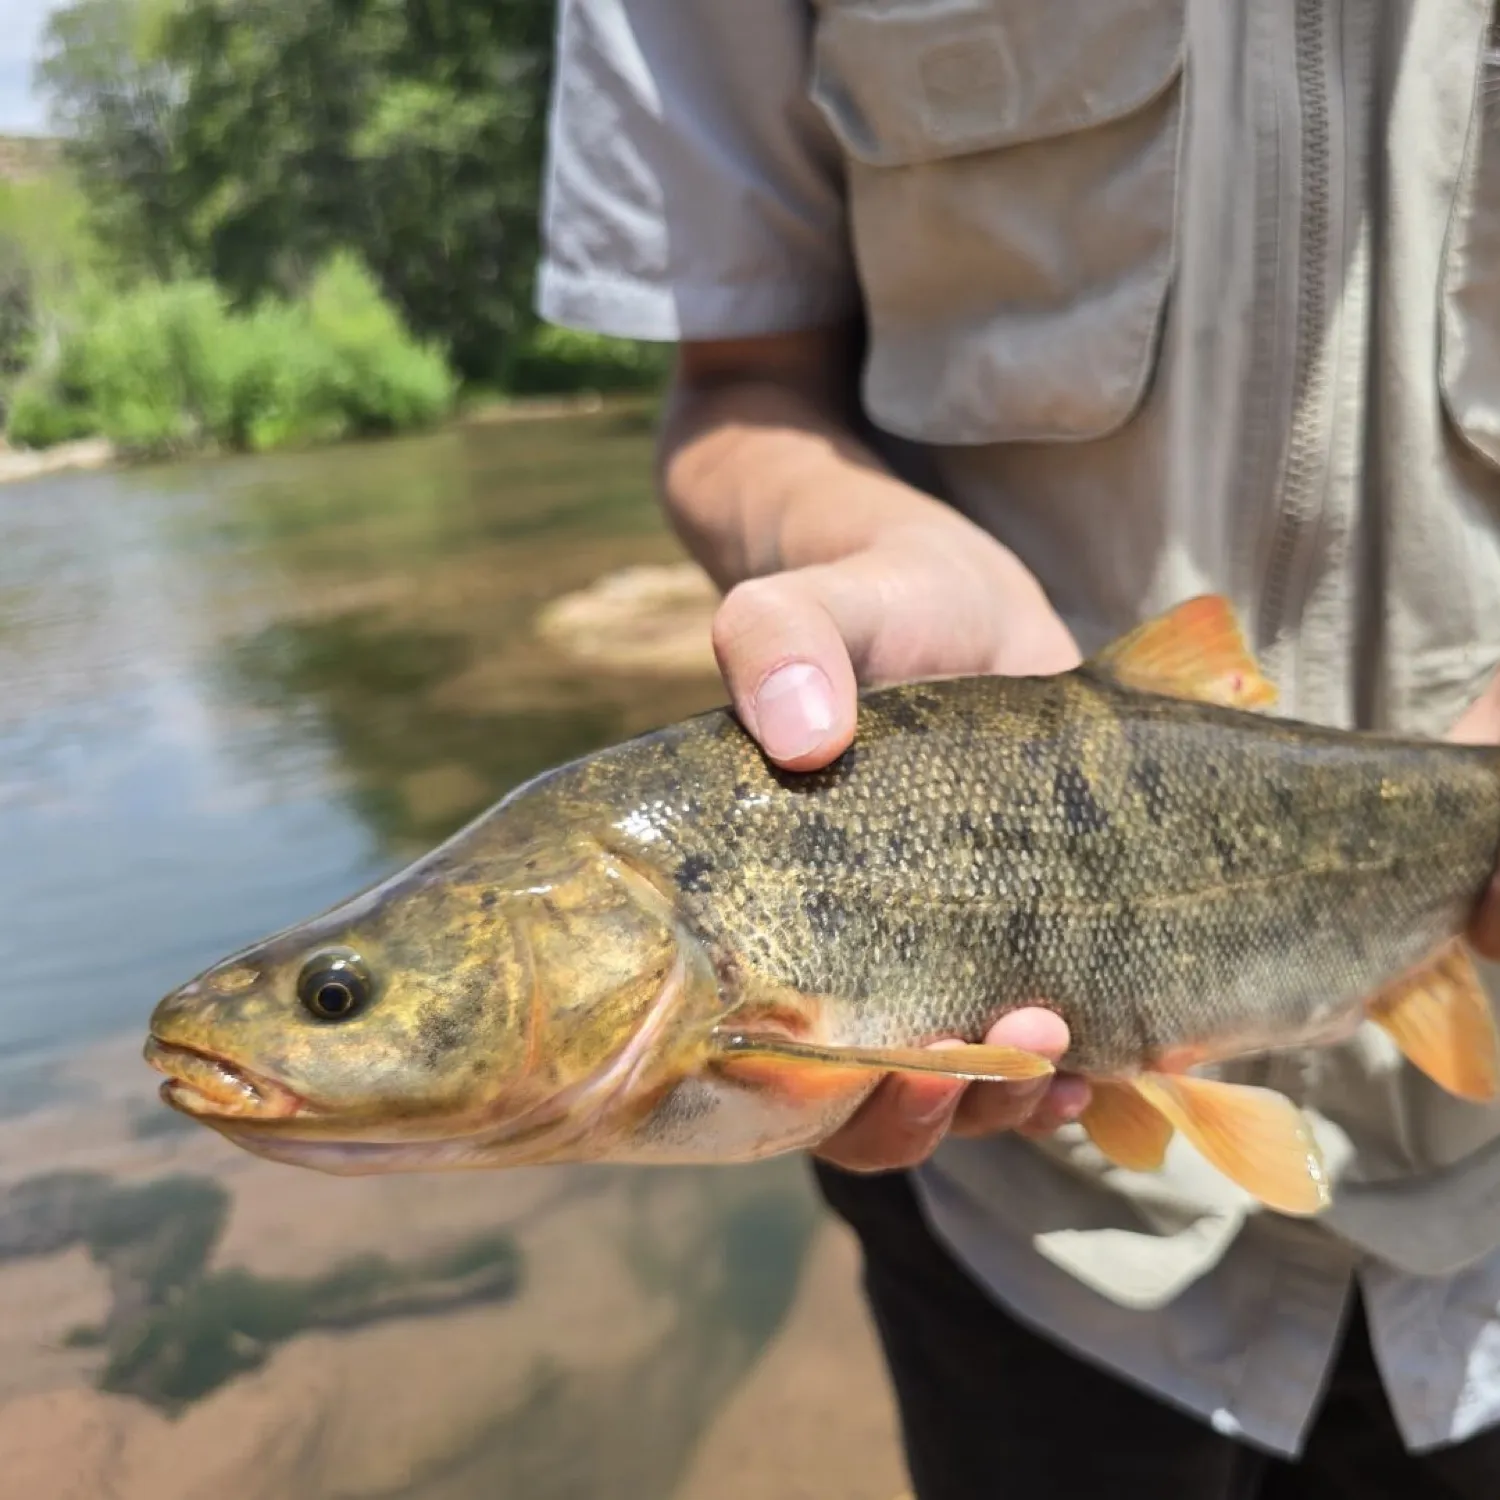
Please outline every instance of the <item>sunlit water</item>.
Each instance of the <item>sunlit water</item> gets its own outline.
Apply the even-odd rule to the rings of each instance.
[[[811,1422],[827,1439],[792,1461],[768,1431],[760,1485],[754,1456],[717,1475],[705,1443],[737,1452],[739,1427],[772,1417],[777,1390],[797,1373],[752,1382],[793,1319],[821,1223],[800,1162],[696,1172],[577,1169],[344,1181],[259,1163],[162,1108],[138,1051],[157,996],[238,945],[312,913],[404,862],[537,769],[721,699],[713,680],[588,674],[546,649],[531,629],[539,605],[618,566],[678,557],[649,496],[649,433],[642,417],[617,413],[587,419],[458,429],[434,437],[263,459],[207,462],[0,486],[0,1494],[137,1500],[320,1500],[325,1497],[683,1500],[748,1493],[888,1498],[899,1481],[868,1336],[847,1311],[808,1345],[829,1403]]]

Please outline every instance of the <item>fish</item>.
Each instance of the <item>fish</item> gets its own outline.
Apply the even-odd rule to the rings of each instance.
[[[1145,621],[1067,673],[1035,677],[953,676],[863,690],[853,744],[827,768],[794,774],[771,763],[730,708],[714,710],[597,751],[537,776],[410,865],[324,912],[225,957],[156,1004],[145,1050],[166,1102],[261,1158],[342,1175],[577,1162],[732,1163],[818,1147],[894,1072],[1012,1083],[1077,1073],[1093,1086],[1080,1126],[1102,1158],[1130,1171],[1157,1171],[1176,1135],[1268,1210],[1311,1217],[1331,1203],[1330,1175],[1308,1115],[1283,1093],[1217,1076],[1236,1060],[1344,1042],[1366,1023],[1383,1028],[1408,1063],[1456,1097],[1486,1105],[1500,1092],[1496,1023],[1462,935],[1500,855],[1500,749],[1299,723],[1267,712],[1277,700],[1225,598],[1203,594]],[[1058,1061],[982,1040],[998,1018],[1023,1006],[1050,1007],[1066,1021],[1071,1042]]]

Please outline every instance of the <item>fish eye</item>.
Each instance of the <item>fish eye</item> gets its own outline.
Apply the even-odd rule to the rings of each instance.
[[[357,954],[346,951],[328,951],[313,955],[303,966],[297,982],[297,995],[304,1008],[318,1020],[335,1021],[347,1019],[363,1008],[370,999],[372,986],[364,964]]]

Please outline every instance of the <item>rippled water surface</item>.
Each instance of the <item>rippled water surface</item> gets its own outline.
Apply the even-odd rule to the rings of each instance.
[[[462,427],[432,437],[295,455],[39,479],[0,488],[0,1493],[71,1500],[397,1500],[704,1500],[752,1495],[889,1500],[899,1483],[885,1392],[853,1291],[849,1248],[821,1220],[799,1162],[703,1171],[575,1168],[340,1181],[256,1161],[160,1107],[138,1048],[158,994],[236,946],[321,908],[417,854],[526,776],[579,752],[720,700],[711,677],[603,674],[569,663],[534,633],[538,607],[620,566],[679,558],[649,497],[649,431],[643,416],[620,411],[574,420]]]

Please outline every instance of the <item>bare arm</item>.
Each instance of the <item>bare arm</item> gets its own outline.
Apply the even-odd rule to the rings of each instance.
[[[1033,577],[1014,555],[955,511],[897,479],[856,436],[854,342],[845,330],[831,329],[681,347],[659,449],[660,482],[669,515],[688,548],[727,593],[714,624],[714,648],[737,711],[774,761],[797,771],[826,765],[847,747],[855,732],[856,684],[971,672],[1037,673],[1068,669],[1078,661],[1077,648]],[[1043,1131],[1080,1112],[1088,1096],[1080,1079],[1063,1078],[1046,1085],[964,1085],[910,1075],[888,1078],[862,1111],[819,1153],[842,1165],[870,1169],[907,1165],[926,1157],[948,1129],[974,1135],[1020,1126]],[[1067,1047],[1067,1027],[1049,1011],[1034,1009],[1007,1016],[986,1039],[1059,1057]]]

